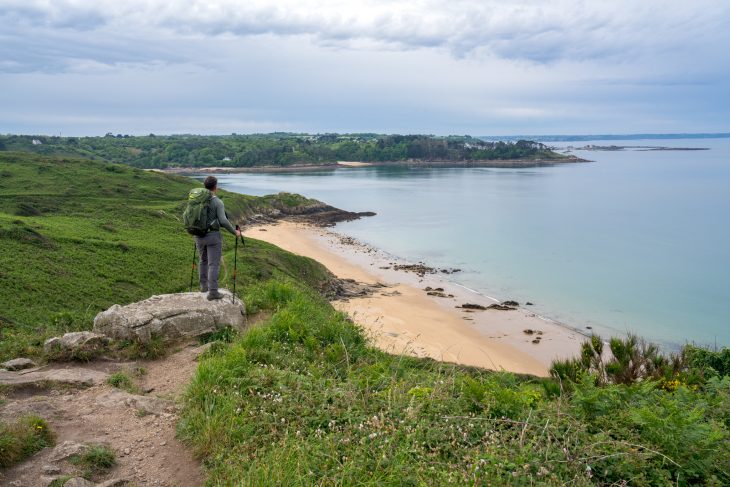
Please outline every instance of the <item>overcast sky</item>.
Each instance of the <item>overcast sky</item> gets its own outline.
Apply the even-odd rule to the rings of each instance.
[[[0,133],[84,135],[170,133],[222,134],[281,131],[464,134],[475,135],[662,132],[730,132],[730,0],[514,0],[392,0],[372,1],[248,0],[166,1],[118,0],[0,0]]]

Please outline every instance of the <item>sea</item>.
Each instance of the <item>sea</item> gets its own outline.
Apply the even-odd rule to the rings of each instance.
[[[381,167],[341,168],[313,172],[219,174],[219,185],[227,190],[254,195],[293,191],[349,211],[374,211],[378,215],[336,225],[335,231],[355,238],[408,262],[424,262],[432,266],[463,269],[447,279],[496,298],[534,303],[534,311],[577,329],[590,329],[605,338],[632,332],[671,349],[689,343],[714,347],[730,346],[730,138],[704,139],[577,141],[550,142],[553,146],[593,162],[530,168],[429,168]],[[587,145],[632,147],[613,151],[580,150]],[[654,150],[650,147],[705,148],[709,150]]]

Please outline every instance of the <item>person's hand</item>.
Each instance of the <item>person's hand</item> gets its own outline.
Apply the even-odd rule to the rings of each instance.
[[[236,229],[235,233],[237,237],[241,237],[242,236],[241,231],[240,229]]]

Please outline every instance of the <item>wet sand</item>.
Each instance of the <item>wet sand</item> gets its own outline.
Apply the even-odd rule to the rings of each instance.
[[[492,310],[470,311],[456,307],[468,302],[488,306],[497,300],[465,288],[440,274],[420,275],[392,269],[393,257],[331,230],[286,221],[271,225],[249,227],[244,235],[266,241],[294,253],[312,258],[320,262],[339,278],[347,278],[368,284],[381,283],[387,285],[370,296],[332,302],[336,308],[349,314],[354,321],[363,327],[375,345],[390,353],[405,354],[497,370],[546,376],[552,359],[576,355],[584,336],[573,330],[531,312],[528,305],[509,311]],[[425,287],[442,288],[444,297],[428,296]],[[524,330],[533,330],[531,335]]]

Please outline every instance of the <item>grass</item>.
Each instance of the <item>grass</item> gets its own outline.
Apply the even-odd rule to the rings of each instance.
[[[94,479],[102,475],[116,465],[115,452],[105,445],[90,445],[82,454],[73,456],[69,458],[70,462],[81,470],[80,475],[86,479]]]
[[[121,389],[126,391],[132,394],[139,394],[140,392],[139,387],[131,377],[127,373],[120,371],[112,374],[108,377],[106,382],[113,387]]]
[[[363,332],[318,293],[329,285],[330,276],[320,264],[250,238],[239,256],[239,284],[249,313],[265,312],[268,321],[240,335],[224,330],[206,339],[215,342],[204,356],[187,392],[178,432],[203,460],[209,472],[209,485],[617,485],[730,485],[730,385],[728,353],[689,350],[685,363],[702,370],[697,382],[669,380],[641,373],[656,358],[653,351],[637,342],[631,349],[615,342],[625,352],[617,365],[598,361],[595,355],[587,355],[585,362],[558,364],[564,372],[551,379],[492,372],[424,359],[388,355],[368,345]],[[1,152],[0,163],[0,359],[39,354],[44,338],[66,331],[90,329],[94,314],[116,302],[122,304],[162,293],[188,289],[192,246],[178,219],[191,180],[97,162]],[[29,417],[0,429],[0,461],[15,462],[54,440],[41,418]],[[270,207],[306,204],[306,200],[286,195],[276,200],[223,194],[234,220]],[[114,453],[99,446],[77,460],[86,477],[93,477],[114,464]],[[166,352],[161,344],[145,348],[121,343],[121,352],[152,357]],[[233,239],[227,239],[222,282],[230,285]],[[127,373],[111,379],[119,388],[135,383]],[[652,359],[636,367],[640,357]]]
[[[201,344],[205,344],[215,342],[230,343],[237,337],[238,333],[233,327],[227,325],[214,332],[199,336],[198,339]]]
[[[368,345],[361,330],[312,291],[293,281],[273,280],[248,289],[246,301],[275,311],[268,323],[245,333],[229,347],[223,347],[205,356],[187,392],[179,433],[209,467],[209,485],[567,485],[723,485],[730,482],[728,430],[730,423],[730,378],[716,378],[703,388],[694,389],[681,385],[669,392],[651,381],[630,385],[598,385],[592,375],[581,376],[570,394],[562,394],[557,381],[463,367],[424,359],[388,355]]]
[[[0,151],[0,247],[0,360],[23,356],[39,357],[44,339],[66,332],[90,329],[95,315],[113,304],[126,304],[157,294],[188,290],[193,244],[179,220],[188,190],[198,184],[187,178],[94,161]],[[298,257],[259,241],[246,238],[246,247],[239,252],[238,290],[258,280],[283,275],[300,279],[314,286],[324,286],[330,280],[327,271],[316,262]],[[293,201],[312,201],[287,195],[261,198],[220,192],[233,221]],[[233,238],[224,237],[225,262],[221,283],[232,288]],[[165,351],[155,349],[135,350],[131,343],[132,353],[142,357],[154,357]]]
[[[66,482],[74,477],[70,475],[63,475],[59,477],[58,477],[51,482],[48,486],[49,487],[64,487],[64,486]]]
[[[39,417],[31,415],[20,417],[15,423],[8,423],[0,420],[0,467],[7,468],[21,461],[36,452],[46,447],[54,444],[54,433],[50,430],[46,421]]]

